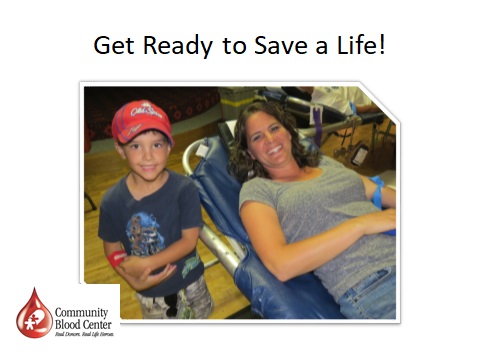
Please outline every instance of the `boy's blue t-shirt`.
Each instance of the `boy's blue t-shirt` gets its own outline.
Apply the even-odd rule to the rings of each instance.
[[[131,196],[126,184],[126,175],[119,182],[107,190],[101,202],[98,234],[101,239],[107,242],[121,242],[128,255],[148,256],[159,252],[181,238],[183,229],[203,226],[200,201],[198,192],[192,180],[167,169],[169,176],[167,181],[158,191],[138,201]],[[178,265],[175,274],[167,280],[149,289],[140,292],[143,296],[154,297],[170,295],[176,293],[198,279],[204,273],[204,267],[196,250],[173,264]]]

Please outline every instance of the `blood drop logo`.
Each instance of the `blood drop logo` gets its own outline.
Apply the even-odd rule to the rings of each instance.
[[[34,288],[31,298],[27,303],[20,311],[17,317],[17,326],[20,332],[27,337],[32,338],[39,338],[44,336],[51,330],[53,323],[53,319],[50,312],[43,304],[40,300]]]

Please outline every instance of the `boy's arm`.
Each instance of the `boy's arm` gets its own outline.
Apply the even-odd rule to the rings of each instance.
[[[159,268],[167,264],[173,263],[191,253],[195,248],[197,244],[200,230],[199,226],[194,228],[184,229],[182,231],[182,237],[177,241],[158,253],[147,257],[130,256],[125,259],[119,266],[126,275],[139,276],[144,273],[146,269],[151,269],[151,271]]]
[[[136,276],[128,274],[119,266],[115,266],[114,269],[129,285],[133,289],[136,291],[140,291],[145,290],[160,283],[170,277],[176,270],[176,266],[168,263],[163,271],[159,273],[154,275],[150,275],[152,269],[147,267],[144,271],[140,273]],[[113,243],[104,241],[104,251],[107,258],[115,252],[124,250],[120,242],[113,242]],[[128,259],[129,257],[124,258]]]

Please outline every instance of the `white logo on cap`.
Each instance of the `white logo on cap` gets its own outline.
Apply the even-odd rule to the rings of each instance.
[[[131,116],[134,116],[138,114],[144,114],[149,115],[156,116],[162,119],[163,119],[163,116],[161,114],[154,110],[150,103],[146,102],[145,102],[138,108],[133,108],[131,112]]]
[[[138,124],[138,125],[131,128],[130,128],[129,132],[127,136],[129,136],[137,131],[142,125],[143,124]]]

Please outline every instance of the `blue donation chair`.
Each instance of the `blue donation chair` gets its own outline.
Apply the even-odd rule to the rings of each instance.
[[[225,235],[232,245],[234,252],[205,224],[200,234],[201,241],[216,255],[218,259],[233,277],[235,284],[251,303],[251,311],[264,319],[344,319],[337,305],[317,277],[310,273],[298,277],[285,282],[281,282],[267,270],[254,251],[240,218],[238,209],[241,184],[227,172],[228,152],[219,137],[215,136],[194,142],[185,151],[183,157],[183,166],[188,176],[192,178],[199,190],[202,205],[214,224],[218,231]],[[200,147],[203,153],[201,160],[192,172],[190,165],[190,157]]]

